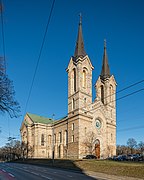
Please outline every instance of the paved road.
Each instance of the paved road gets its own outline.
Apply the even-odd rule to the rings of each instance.
[[[43,167],[32,165],[27,164],[11,163],[0,163],[0,180],[46,180],[74,180],[92,180],[96,179],[99,180],[101,179],[94,178],[82,173],[78,173],[73,171],[69,171],[58,169],[53,168]]]

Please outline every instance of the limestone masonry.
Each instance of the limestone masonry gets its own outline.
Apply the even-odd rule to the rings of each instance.
[[[82,23],[80,18],[78,30],[78,34],[74,56],[71,57],[69,64],[67,68],[68,78],[68,115],[62,119],[55,121],[55,120],[43,117],[29,113],[26,114],[21,127],[21,135],[23,146],[23,156],[30,158],[82,158],[88,154],[92,154],[99,158],[104,158],[112,156],[116,154],[116,106],[115,102],[116,82],[114,76],[110,74],[106,49],[106,42],[104,42],[104,50],[101,74],[95,84],[96,97],[93,103],[92,100],[92,71],[94,68],[91,61],[86,53],[84,48],[84,44],[82,34]]]

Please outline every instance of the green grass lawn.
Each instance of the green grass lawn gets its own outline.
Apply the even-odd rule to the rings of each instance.
[[[105,160],[71,160],[58,159],[54,160],[54,166],[64,168],[77,170],[82,171],[86,171],[84,170],[98,172],[109,174],[111,175],[124,176],[140,178],[144,179],[144,162],[121,162]],[[30,160],[25,160],[24,163],[38,164],[48,166],[52,166],[52,160],[50,159],[28,159]]]
[[[82,169],[91,171],[100,172],[113,175],[122,176],[127,176],[132,177],[143,178],[144,180],[144,163],[140,162],[139,163],[133,162],[125,162],[109,161],[105,161],[99,160],[101,161],[91,160],[88,160],[84,161],[75,161],[76,165]]]

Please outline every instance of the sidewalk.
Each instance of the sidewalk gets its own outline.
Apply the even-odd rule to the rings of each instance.
[[[90,171],[84,171],[84,173],[94,178],[104,180],[144,180],[144,179],[139,178],[127,177],[122,176],[110,175],[102,173]]]

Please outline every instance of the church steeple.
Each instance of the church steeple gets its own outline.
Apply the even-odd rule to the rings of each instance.
[[[103,59],[103,63],[100,77],[101,77],[102,80],[104,80],[110,77],[110,71],[108,63],[108,59],[106,49],[106,40],[104,40],[104,50]]]
[[[85,50],[84,49],[84,43],[82,33],[82,17],[80,13],[80,18],[78,32],[77,40],[76,45],[74,56],[76,58],[80,57],[84,57],[86,54]]]

